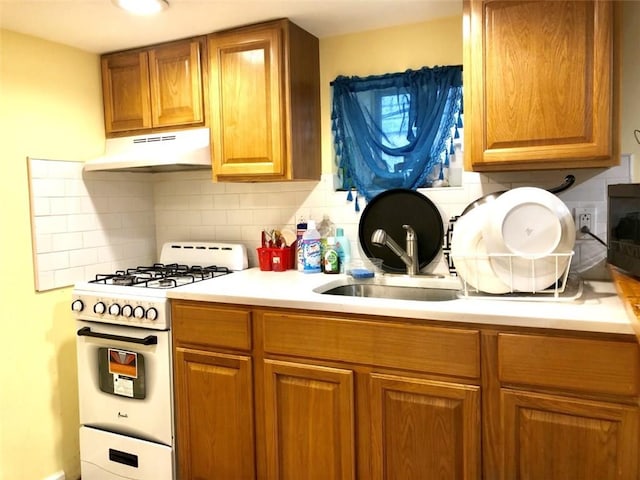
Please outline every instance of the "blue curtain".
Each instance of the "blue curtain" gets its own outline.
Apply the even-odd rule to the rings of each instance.
[[[442,66],[389,74],[364,77],[351,77],[339,76],[332,82],[333,90],[332,125],[336,160],[343,188],[349,190],[349,200],[353,189],[361,195],[368,201],[382,191],[393,188],[414,189],[430,185],[434,180],[443,179],[443,173],[448,165],[449,154],[453,151],[453,136],[457,135],[457,126],[461,125],[462,101],[462,66]]]

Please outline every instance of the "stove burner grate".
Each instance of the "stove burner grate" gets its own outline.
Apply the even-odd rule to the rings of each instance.
[[[201,266],[197,265],[191,266],[174,263],[170,264],[155,263],[149,266],[139,266],[125,270],[119,270],[112,274],[99,274],[89,283],[95,283],[109,285],[119,285],[140,287],[147,288],[154,288],[167,289],[232,273],[232,271],[226,267],[213,266]]]

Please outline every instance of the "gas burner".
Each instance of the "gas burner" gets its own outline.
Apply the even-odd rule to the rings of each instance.
[[[132,275],[116,275],[111,278],[111,283],[115,285],[128,285],[126,286],[133,285],[136,281],[136,277]]]

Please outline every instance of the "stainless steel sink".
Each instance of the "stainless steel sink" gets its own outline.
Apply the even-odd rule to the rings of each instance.
[[[424,278],[403,276],[382,276],[371,279],[359,280],[348,277],[344,279],[329,283],[315,289],[316,293],[342,296],[421,301],[447,301],[456,299],[460,286],[458,279],[451,281],[446,279],[429,277]]]

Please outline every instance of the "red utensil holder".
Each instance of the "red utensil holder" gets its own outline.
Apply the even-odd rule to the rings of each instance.
[[[295,243],[293,245],[281,248],[263,247],[257,247],[259,267],[261,271],[285,271],[290,269],[294,269],[295,265],[296,252]]]

